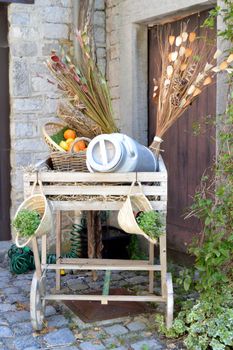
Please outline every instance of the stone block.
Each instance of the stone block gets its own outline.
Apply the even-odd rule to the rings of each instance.
[[[109,51],[110,53],[110,59],[112,60],[116,59],[120,57],[120,52],[119,45],[117,44],[115,45],[110,47]]]
[[[65,9],[59,6],[45,6],[42,11],[42,19],[44,22],[53,23],[66,23],[70,24],[72,20],[71,15],[71,10],[72,9],[68,8]]]
[[[119,86],[119,60],[117,59],[110,61],[108,65],[108,72],[107,76],[109,84],[110,87]]]
[[[68,7],[72,7],[72,0],[49,0],[49,6],[57,6]],[[45,7],[43,6],[48,6],[48,0],[39,0],[38,2],[38,6]]]
[[[104,48],[97,48],[96,51],[97,59],[100,58],[105,58],[106,56],[106,49]]]
[[[38,130],[36,122],[30,122],[27,121],[23,122],[19,122],[15,123],[14,137],[17,139],[18,138],[22,139],[23,138],[30,138],[34,137],[38,135]]]
[[[33,332],[33,330],[31,322],[24,322],[16,324],[13,328],[14,333],[16,336],[32,334]]]
[[[33,338],[31,334],[30,335],[18,336],[17,337],[13,342],[16,350],[25,350],[27,348],[34,347],[35,349],[40,348],[39,344],[38,343],[34,337]]]
[[[9,327],[5,326],[0,326],[0,339],[5,338],[13,337],[14,336],[12,331]]]
[[[72,279],[70,280],[68,280],[67,283],[68,287],[73,291],[75,291],[79,290],[79,291],[87,289],[88,287],[84,282],[80,282],[80,280]]]
[[[18,152],[24,151],[25,152],[29,151],[34,152],[40,151],[38,152],[45,151],[47,150],[46,145],[43,141],[38,138],[33,138],[35,139],[17,139],[15,143],[15,146]]]
[[[0,313],[5,313],[11,311],[15,311],[16,309],[15,305],[8,304],[2,303],[0,305]]]
[[[148,283],[148,277],[146,276],[137,276],[130,278],[126,281],[130,284],[137,284],[139,285],[144,283]]]
[[[27,42],[23,41],[19,42],[16,42],[12,43],[11,48],[11,52],[13,56],[18,57],[31,57],[36,56],[38,52],[37,47],[37,43],[35,42],[29,41],[31,42],[26,41]]]
[[[25,60],[15,60],[12,66],[12,80],[14,81],[13,88],[13,96],[27,96],[29,93],[29,73],[27,64]]]
[[[41,37],[41,34],[39,26],[37,28],[35,27],[29,26],[31,27],[17,26],[11,26],[9,32],[9,41],[11,44],[12,40],[18,39],[28,41],[34,40],[38,42],[38,41]]]
[[[22,310],[24,311],[10,312],[5,313],[5,317],[9,323],[10,324],[18,323],[20,322],[29,321],[30,319],[30,313],[27,311],[26,311]]]
[[[98,10],[103,10],[101,11],[105,10],[105,0],[95,0],[95,9]]]
[[[162,349],[162,345],[157,340],[153,339],[144,339],[146,340],[139,341],[133,344],[131,344],[131,348],[134,350],[142,350],[144,346],[148,350],[158,350]]]
[[[23,26],[31,24],[30,23],[30,13],[24,12],[14,12],[16,13],[12,13],[9,17],[9,21],[11,25],[23,25]]]
[[[69,322],[68,319],[67,319],[62,315],[54,315],[52,316],[47,319],[48,325],[50,327],[54,327],[58,328],[62,327],[67,326]]]
[[[110,45],[120,44],[119,43],[119,34],[117,30],[112,30],[114,31],[111,31],[109,35],[109,39]]]
[[[127,328],[132,332],[136,332],[142,330],[144,330],[146,327],[145,323],[137,321],[133,322],[132,322],[128,324],[127,323]]]
[[[106,349],[105,346],[104,346],[101,344],[96,344],[93,342],[84,342],[80,344],[80,346],[81,350],[104,350]]]
[[[48,307],[47,305],[45,312],[45,316],[48,317],[56,314],[56,310],[53,306],[49,305]]]
[[[104,29],[105,25],[105,12],[103,11],[95,11],[94,14],[94,26],[103,27]],[[95,30],[95,27],[94,28]]]
[[[94,31],[94,39],[96,43],[97,47],[98,45],[98,43],[105,43],[106,37],[106,35],[105,28],[99,26],[95,26]]]
[[[45,103],[45,108],[46,114],[53,113],[55,117],[56,113],[58,104],[58,97],[56,98],[51,98],[47,97]]]
[[[43,27],[44,37],[48,39],[56,39],[60,40],[63,39],[67,39],[69,34],[69,29],[67,25],[65,24],[55,24],[45,23]]]
[[[120,97],[120,93],[119,86],[114,86],[116,87],[111,87],[110,90],[110,94],[112,99],[119,99]]]
[[[109,327],[105,327],[105,329],[106,333],[107,333],[112,336],[118,336],[128,333],[128,330],[123,326],[119,324],[115,324],[115,325]]]
[[[98,59],[98,62],[97,62],[99,69],[103,75],[104,77],[106,74],[106,59]]]
[[[72,332],[68,328],[64,328],[62,329],[51,332],[48,334],[44,336],[44,339],[49,346],[50,346],[68,345],[74,343],[76,340]]]
[[[55,85],[53,85],[47,81],[47,80],[45,76],[41,77],[42,76],[31,77],[31,82],[32,90],[35,92],[48,92],[55,91],[56,89]],[[50,79],[50,76],[49,77]]]
[[[13,112],[23,112],[36,111],[40,111],[43,109],[44,103],[41,97],[32,97],[28,98],[20,98],[22,99],[17,98],[13,100],[12,109],[13,107]]]
[[[48,43],[45,43],[42,47],[42,53],[44,56],[48,56],[50,55],[52,50],[58,52],[60,47],[58,43],[56,41],[52,41]]]

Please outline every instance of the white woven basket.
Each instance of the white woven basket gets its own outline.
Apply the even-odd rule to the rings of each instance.
[[[39,183],[40,187],[40,192],[42,193],[37,194],[34,194],[36,184],[34,184],[32,192],[32,195],[25,200],[23,202],[19,207],[15,215],[14,219],[16,218],[18,214],[22,209],[35,210],[40,214],[41,218],[40,224],[35,232],[32,236],[25,238],[24,236],[24,240],[23,242],[19,242],[19,238],[21,238],[19,233],[15,228],[16,234],[15,242],[17,246],[18,247],[22,247],[26,246],[30,242],[33,237],[39,237],[50,232],[52,228],[52,214],[46,198],[42,191],[42,187],[41,183]]]
[[[147,239],[151,243],[155,244],[157,243],[157,239],[153,239],[148,236],[144,232],[139,226],[135,218],[134,213],[134,212],[145,211],[149,211],[153,210],[153,209],[150,203],[146,197],[143,193],[142,188],[140,182],[139,185],[139,192],[134,194],[131,193],[134,185],[134,182],[131,187],[130,191],[125,202],[120,210],[118,214],[118,222],[122,230],[123,230],[128,233],[141,235]]]

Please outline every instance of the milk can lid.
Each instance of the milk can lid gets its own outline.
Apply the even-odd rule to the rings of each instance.
[[[92,169],[98,171],[103,172],[107,172],[115,168],[120,161],[122,157],[122,148],[121,144],[114,136],[114,134],[103,134],[96,137],[92,140],[88,146],[87,153],[87,161],[90,165]]]

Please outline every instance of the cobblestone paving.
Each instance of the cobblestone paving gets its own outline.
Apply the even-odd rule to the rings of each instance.
[[[183,349],[173,344],[166,344],[160,340],[154,331],[153,322],[154,314],[140,315],[136,317],[126,317],[119,319],[97,322],[93,324],[83,322],[66,309],[61,303],[46,304],[46,318],[47,326],[43,332],[34,332],[30,323],[29,300],[30,288],[32,277],[32,273],[20,275],[12,275],[7,268],[0,267],[0,350],[34,350],[38,349],[69,350],[149,350],[176,349]],[[82,293],[100,288],[103,284],[101,276],[94,283],[90,274],[81,273],[83,274],[75,275],[68,274],[62,278],[63,293]],[[119,287],[125,287],[129,286],[129,280],[135,291],[141,289],[144,283],[147,279],[145,275],[126,272],[115,272],[112,276],[112,283]],[[55,283],[55,273],[49,272],[47,276],[47,286],[53,290]]]

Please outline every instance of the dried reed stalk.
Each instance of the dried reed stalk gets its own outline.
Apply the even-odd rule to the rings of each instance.
[[[154,88],[153,99],[157,106],[156,125],[156,136],[150,147],[158,156],[162,137],[172,125],[176,122],[195,99],[210,85],[214,83],[214,77],[217,73],[226,71],[230,74],[233,70],[230,66],[233,61],[233,54],[230,55],[218,65],[216,61],[222,53],[219,49],[214,53],[213,45],[208,39],[208,35],[197,37],[196,32],[187,32],[187,25],[183,24],[179,35],[175,36],[172,34],[169,27],[164,31],[158,31],[158,38],[162,64],[161,67],[161,76],[158,81],[154,79]]]
[[[47,60],[47,65],[54,78],[55,78],[57,87],[62,91],[66,101],[81,113],[76,113],[75,117],[82,122],[82,116],[86,116],[87,125],[91,119],[94,125],[98,127],[98,133],[109,133],[116,132],[117,128],[114,119],[113,111],[108,87],[106,81],[95,63],[91,57],[87,34],[76,31],[77,40],[79,41],[81,53],[81,58],[77,65],[73,64],[70,57],[64,52],[62,53],[60,57],[53,51],[49,60]]]

